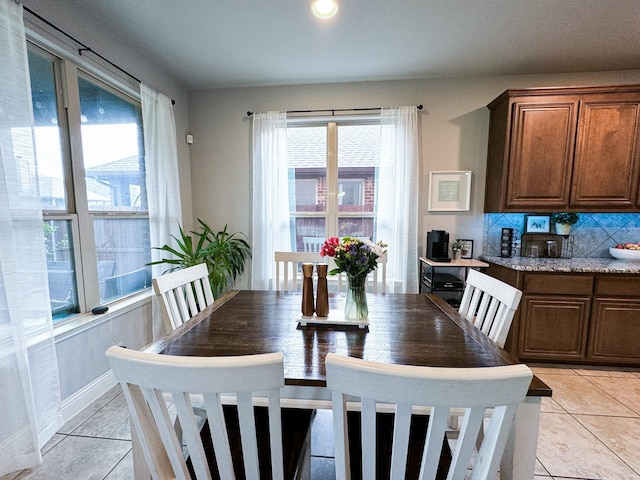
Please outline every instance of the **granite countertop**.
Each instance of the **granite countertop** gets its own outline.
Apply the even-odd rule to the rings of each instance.
[[[620,260],[612,258],[573,258],[569,259],[561,258],[556,259],[516,257],[505,258],[497,256],[492,256],[482,255],[478,258],[483,261],[516,270],[520,271],[539,272],[573,272],[596,273],[615,273],[640,274],[640,261],[632,261]]]

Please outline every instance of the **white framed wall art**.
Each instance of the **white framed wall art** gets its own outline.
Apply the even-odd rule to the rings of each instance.
[[[441,211],[470,211],[471,183],[472,171],[433,171],[429,173],[429,185],[428,210],[436,212]]]

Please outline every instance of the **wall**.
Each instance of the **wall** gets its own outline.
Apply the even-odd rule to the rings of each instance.
[[[436,79],[254,88],[241,88],[198,90],[189,92],[189,127],[196,140],[191,149],[192,170],[193,214],[214,226],[229,224],[232,231],[251,232],[251,194],[250,131],[251,121],[246,111],[351,108],[424,104],[424,110],[419,114],[421,142],[420,151],[421,162],[419,208],[420,253],[424,254],[426,232],[433,229],[443,229],[451,232],[451,236],[474,240],[474,255],[478,255],[483,250],[483,206],[489,115],[486,105],[507,88],[554,86],[640,83],[640,71],[628,71],[557,75],[502,76],[462,79]],[[472,205],[470,212],[450,213],[429,213],[426,208],[428,172],[439,170],[473,170]],[[249,286],[248,273],[238,282],[241,287]]]
[[[61,396],[63,400],[71,397],[77,392],[81,391],[110,369],[104,353],[110,346],[119,344],[135,349],[140,349],[151,341],[151,306],[150,301],[131,309],[126,309],[101,315],[91,325],[79,332],[76,331],[69,335],[57,335],[56,340],[56,350],[61,382]]]

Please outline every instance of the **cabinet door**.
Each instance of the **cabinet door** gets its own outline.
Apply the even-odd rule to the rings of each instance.
[[[595,298],[594,310],[587,357],[590,360],[609,363],[632,364],[640,365],[640,299]]]
[[[521,360],[550,360],[571,361],[584,360],[586,352],[586,344],[591,302],[590,297],[560,296],[547,296],[525,295],[522,300],[519,335],[519,344],[518,355]]]
[[[512,134],[508,172],[506,207],[510,209],[562,208],[568,206],[577,120],[577,99],[553,100],[544,99],[540,101],[515,102],[513,105]]]
[[[640,171],[639,130],[638,126],[640,110],[638,99],[632,100],[618,99],[614,96],[595,96],[591,98],[587,96],[580,106],[580,115],[571,191],[570,207],[591,207],[616,209],[635,208],[637,200]]]

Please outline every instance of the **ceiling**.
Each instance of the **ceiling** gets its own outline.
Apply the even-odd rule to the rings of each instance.
[[[69,0],[81,13],[92,16],[121,39],[191,89],[343,82],[375,80],[463,77],[508,74],[556,73],[640,69],[640,0],[341,0],[338,15],[329,21],[312,17],[309,0],[138,0]]]

